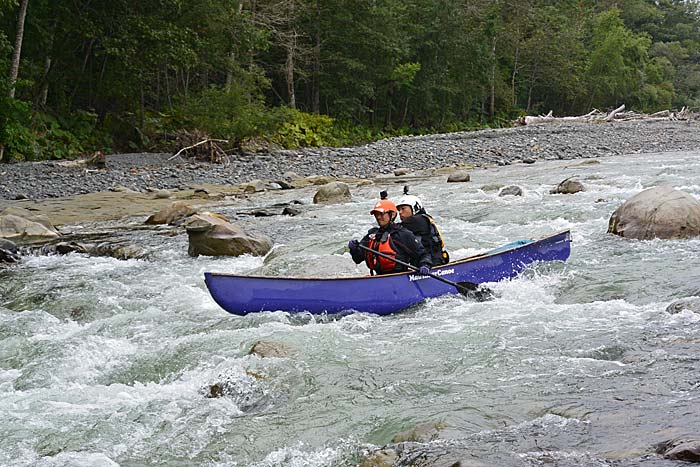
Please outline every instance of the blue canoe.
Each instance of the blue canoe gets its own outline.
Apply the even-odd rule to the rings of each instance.
[[[330,278],[302,278],[251,276],[206,272],[205,282],[214,300],[226,311],[238,315],[264,311],[307,312],[314,314],[333,313],[352,310],[383,315],[399,311],[429,298],[458,292],[455,287],[430,277],[408,272],[377,276]],[[433,273],[453,282],[468,282],[479,283],[494,282],[514,277],[531,264],[542,261],[565,261],[570,255],[570,234],[568,230],[537,240],[522,240],[491,250],[486,253],[452,262],[432,269]]]

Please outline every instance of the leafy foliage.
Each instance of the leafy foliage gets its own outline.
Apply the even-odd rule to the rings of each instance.
[[[334,133],[333,119],[327,116],[306,113],[293,109],[289,109],[281,108],[283,121],[280,126],[276,129],[271,138],[272,142],[286,148],[312,147],[325,146],[334,146],[337,142]]]
[[[370,2],[355,0],[142,0],[77,0],[70,2],[31,0],[27,14],[16,100],[2,98],[0,142],[11,159],[72,157],[96,147],[134,150],[171,148],[178,130],[197,130],[236,146],[251,140],[266,140],[288,147],[315,145],[353,144],[396,134],[411,134],[502,125],[520,114],[553,111],[558,114],[577,114],[624,103],[639,110],[651,111],[687,105],[700,107],[700,1],[694,0],[377,0]],[[6,86],[16,29],[17,0],[0,0],[0,87]]]

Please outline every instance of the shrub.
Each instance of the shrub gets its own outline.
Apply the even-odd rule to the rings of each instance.
[[[333,146],[337,144],[337,140],[334,134],[334,119],[325,115],[311,114],[288,108],[279,108],[276,112],[282,121],[281,123],[270,137],[272,142],[286,148]]]
[[[28,160],[37,158],[40,154],[40,149],[35,136],[30,128],[31,120],[31,115],[28,104],[17,99],[7,97],[1,86],[0,88],[2,95],[0,98],[0,143],[4,148],[3,160],[7,161],[16,160]]]
[[[184,129],[201,131],[213,138],[229,140],[231,145],[237,145],[246,138],[263,135],[270,126],[270,119],[262,105],[241,89],[235,87],[230,90],[209,89],[198,95],[168,109],[162,116],[162,128],[171,133]]]

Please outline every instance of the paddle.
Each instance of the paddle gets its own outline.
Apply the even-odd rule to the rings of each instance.
[[[490,289],[481,287],[479,284],[471,282],[454,282],[439,276],[432,273],[426,275],[435,279],[455,287],[460,294],[466,297],[474,299],[478,301],[485,301],[493,298],[493,293]],[[408,263],[406,263],[390,256],[360,244],[357,245],[364,250],[385,258],[410,269],[417,272],[421,272],[419,268]]]

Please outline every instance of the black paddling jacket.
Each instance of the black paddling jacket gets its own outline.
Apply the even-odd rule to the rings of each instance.
[[[395,258],[400,261],[419,267],[424,265],[430,267],[431,263],[430,256],[421,243],[410,231],[397,224],[391,223],[385,228],[374,228],[369,230],[368,234],[361,240],[360,244]],[[407,268],[392,261],[358,248],[350,251],[354,262],[358,264],[365,261],[372,272],[379,275],[406,271]]]
[[[449,256],[443,250],[443,245],[436,228],[434,230],[429,219],[426,214],[418,213],[400,222],[405,229],[409,230],[420,240],[425,250],[430,254],[432,265],[440,265],[449,262]]]

